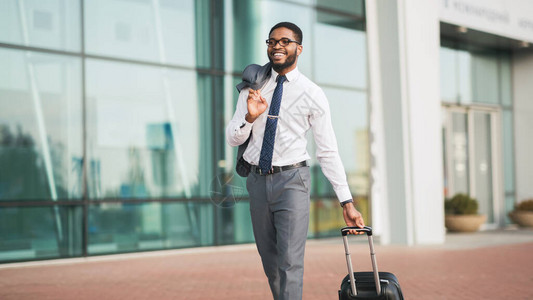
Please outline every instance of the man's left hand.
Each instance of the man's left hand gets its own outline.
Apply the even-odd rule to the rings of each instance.
[[[365,226],[363,218],[360,212],[356,210],[354,205],[352,204],[354,203],[346,203],[343,207],[343,215],[345,222],[347,226],[354,226],[362,228]],[[352,234],[364,234],[364,232],[358,232],[355,230],[350,230],[349,233]]]

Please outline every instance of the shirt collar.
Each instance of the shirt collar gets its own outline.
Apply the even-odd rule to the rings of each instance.
[[[285,75],[288,81],[290,82],[297,79],[297,78],[300,73],[298,69],[298,67],[297,67]],[[272,68],[271,77],[275,82],[276,80],[276,79],[279,74],[273,69]]]

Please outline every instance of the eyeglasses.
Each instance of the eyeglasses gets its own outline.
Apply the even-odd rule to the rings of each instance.
[[[279,43],[282,47],[286,47],[287,46],[291,43],[296,43],[300,45],[301,43],[297,41],[289,39],[290,38],[281,38],[280,40],[276,40],[276,39],[271,38],[266,40],[266,43],[268,47],[274,47]]]

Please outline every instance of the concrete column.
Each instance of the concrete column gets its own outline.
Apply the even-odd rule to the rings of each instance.
[[[515,53],[513,56],[512,73],[513,83],[513,95],[514,123],[516,180],[516,194],[518,202],[527,199],[533,198],[533,158],[531,154],[531,149],[533,149],[533,89],[532,81],[533,75],[533,53]]]
[[[372,167],[373,185],[380,188],[372,190],[374,213],[374,223],[383,243],[408,244],[444,243],[443,178],[443,169],[440,92],[439,87],[439,55],[440,39],[438,11],[438,2],[422,0],[377,1],[367,1],[367,26],[371,88],[370,96],[371,116],[375,118],[371,123],[372,140],[371,149],[374,163]]]

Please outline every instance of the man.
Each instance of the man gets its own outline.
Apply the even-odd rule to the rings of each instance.
[[[354,207],[343,166],[338,153],[336,140],[332,126],[328,103],[325,95],[319,87],[298,71],[297,64],[298,58],[303,49],[302,42],[303,36],[299,27],[292,23],[284,22],[276,24],[271,30],[267,41],[267,54],[272,66],[271,74],[260,90],[245,88],[240,91],[236,111],[226,130],[227,142],[232,146],[240,146],[250,137],[249,143],[243,157],[252,167],[247,180],[247,187],[250,197],[250,209],[255,240],[274,299],[293,300],[302,298],[304,254],[309,222],[310,190],[310,174],[307,162],[310,157],[306,150],[307,141],[306,134],[308,130],[312,129],[317,149],[317,158],[325,175],[329,179],[342,206],[344,219],[347,225],[363,227],[364,223],[362,216]]]

